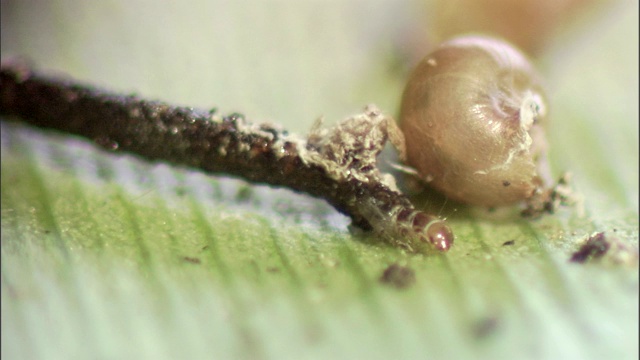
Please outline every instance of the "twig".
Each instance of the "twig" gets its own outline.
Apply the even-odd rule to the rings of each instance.
[[[389,137],[398,134],[389,130],[391,122],[374,107],[368,107],[364,113],[347,119],[330,129],[315,129],[306,140],[269,124],[252,124],[239,114],[220,117],[215,112],[175,106],[131,96],[118,95],[74,83],[69,80],[50,78],[36,74],[22,65],[3,65],[1,72],[0,114],[10,115],[37,127],[54,129],[86,138],[111,151],[131,153],[148,160],[165,162],[199,169],[207,173],[232,175],[253,182],[288,188],[324,199],[338,210],[351,218],[354,225],[366,230],[374,230],[392,244],[413,251],[422,251],[434,248],[445,252],[453,244],[453,234],[443,220],[416,210],[410,202],[376,166],[375,159]]]

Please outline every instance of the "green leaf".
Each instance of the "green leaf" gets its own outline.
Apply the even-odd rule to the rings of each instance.
[[[322,201],[288,191],[247,184],[241,180],[218,177],[102,152],[84,141],[2,120],[1,246],[2,356],[7,359],[164,358],[368,358],[498,358],[628,359],[638,358],[638,4],[619,4],[569,41],[558,42],[541,62],[549,86],[553,120],[549,129],[551,159],[556,175],[568,169],[584,204],[532,222],[519,217],[513,208],[490,213],[446,202],[431,194],[415,199],[450,219],[457,241],[447,255],[410,255],[368,237],[350,234],[347,219]],[[116,1],[89,2],[56,0],[48,3],[2,2],[2,55],[27,55],[37,66],[120,91],[131,91],[179,104],[219,108],[222,113],[241,111],[251,119],[275,121],[296,132],[306,132],[317,117],[324,115],[330,123],[361,110],[366,103],[375,103],[390,114],[396,110],[404,79],[394,66],[397,39],[406,35],[407,23],[419,18],[407,2],[193,2],[190,6]],[[604,231],[616,246],[602,259],[581,264],[568,261],[591,233]],[[391,263],[412,269],[416,282],[400,289],[380,280]]]

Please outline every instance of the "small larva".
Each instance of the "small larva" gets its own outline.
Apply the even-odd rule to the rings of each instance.
[[[493,38],[478,36],[467,36],[453,39],[442,44],[419,63],[409,79],[404,92],[401,105],[400,126],[406,138],[407,163],[416,169],[420,178],[452,199],[462,202],[490,207],[512,204],[525,200],[538,193],[544,184],[543,178],[547,174],[539,167],[547,165],[543,161],[545,142],[542,125],[546,112],[545,98],[538,78],[532,66],[524,55],[508,43]]]
[[[414,209],[410,209],[400,206],[396,206],[389,209],[376,203],[374,198],[366,198],[359,202],[358,209],[373,227],[377,234],[393,245],[403,248],[411,252],[418,252],[427,253],[434,249],[444,252],[450,249],[454,241],[454,236],[450,228],[445,221],[436,216]]]

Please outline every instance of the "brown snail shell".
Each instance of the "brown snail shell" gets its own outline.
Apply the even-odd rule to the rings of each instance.
[[[545,142],[542,125],[546,111],[544,95],[535,71],[525,56],[508,43],[493,38],[478,36],[457,37],[444,43],[420,62],[411,75],[403,95],[400,118],[400,126],[406,138],[407,163],[417,170],[420,178],[452,199],[462,202],[489,207],[512,204],[529,198],[543,186],[543,179],[538,170],[538,165],[544,156]]]

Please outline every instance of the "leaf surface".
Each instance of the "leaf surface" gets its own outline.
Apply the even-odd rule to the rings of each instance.
[[[365,236],[351,235],[347,219],[322,201],[281,189],[267,187],[102,152],[87,142],[2,120],[1,206],[2,226],[2,356],[8,358],[186,358],[315,359],[338,358],[501,358],[626,359],[638,358],[638,4],[616,6],[569,41],[559,42],[540,63],[548,79],[553,119],[549,132],[553,172],[572,171],[575,189],[584,196],[584,207],[565,209],[536,221],[521,219],[513,208],[490,213],[447,202],[432,194],[415,198],[448,218],[457,236],[455,246],[445,256],[410,255]],[[2,2],[2,55],[27,55],[41,68],[117,90],[196,107],[219,106],[220,113],[242,112],[252,119],[276,122],[303,134],[320,115],[332,122],[359,111],[371,102],[392,114],[397,108],[405,74],[397,70],[397,40],[406,34],[407,24],[421,19],[408,2],[194,2],[192,6],[114,1],[88,2],[58,0],[46,3]],[[580,264],[568,261],[589,235],[602,230],[621,247],[603,259]],[[410,268],[416,276],[413,284],[401,290],[379,280],[391,263]]]

